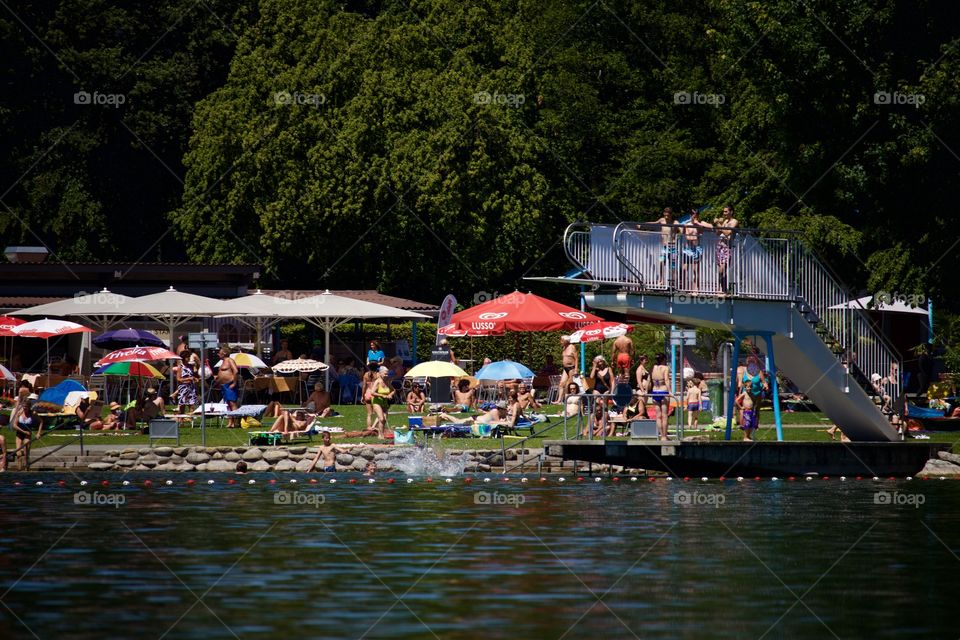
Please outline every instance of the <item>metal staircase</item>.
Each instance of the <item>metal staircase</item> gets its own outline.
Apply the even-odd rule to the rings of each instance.
[[[876,403],[878,394],[869,378],[875,373],[883,377],[883,393],[897,399],[902,392],[900,357],[873,325],[866,311],[795,233],[739,228],[726,240],[713,230],[703,230],[695,242],[688,242],[682,232],[644,223],[625,222],[614,224],[573,223],[565,232],[564,250],[579,274],[576,278],[550,279],[591,286],[592,292],[584,296],[593,308],[613,310],[641,320],[645,317],[698,326],[724,327],[741,331],[774,331],[778,368],[791,379],[854,440],[895,440],[900,438]],[[729,253],[724,290],[717,255],[717,245],[724,241]]]

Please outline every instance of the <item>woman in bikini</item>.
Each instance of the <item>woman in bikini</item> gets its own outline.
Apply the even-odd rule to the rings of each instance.
[[[651,373],[651,394],[652,401],[655,405],[655,418],[659,439],[668,440],[669,396],[670,367],[666,364],[666,357],[663,353],[656,356],[656,362]]]
[[[374,364],[373,368],[369,368],[364,372],[361,382],[361,394],[366,414],[366,426],[368,431],[373,428],[374,416],[374,411],[372,401],[373,397],[372,392],[373,385],[377,377],[376,369],[380,368]]]
[[[390,371],[385,366],[381,366],[378,371],[371,386],[371,401],[375,419],[373,427],[377,432],[379,437],[383,438],[387,428],[388,412],[390,400],[397,392],[387,381],[387,377]]]

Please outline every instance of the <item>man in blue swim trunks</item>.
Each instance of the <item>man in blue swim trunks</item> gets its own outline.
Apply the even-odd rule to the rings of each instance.
[[[711,224],[699,220],[699,212],[692,208],[690,221],[683,227],[683,237],[684,241],[682,265],[683,274],[682,279],[682,286],[687,287],[687,272],[692,273],[692,282],[690,286],[692,292],[697,294],[699,287],[699,277],[700,267],[699,263],[703,253],[703,249],[700,238],[703,228],[712,228]]]
[[[239,372],[238,368],[234,360],[230,356],[231,350],[225,345],[220,348],[219,354],[221,361],[217,375],[217,382],[220,384],[223,402],[227,404],[232,412],[238,408],[239,394],[239,388],[238,384]],[[236,418],[232,417],[228,421],[227,428],[234,428],[238,427]]]
[[[313,471],[320,459],[323,458],[323,464],[322,471],[327,473],[336,471],[336,455],[341,452],[331,444],[331,436],[329,430],[323,433],[323,444],[319,447],[316,455],[307,471],[308,473]]]

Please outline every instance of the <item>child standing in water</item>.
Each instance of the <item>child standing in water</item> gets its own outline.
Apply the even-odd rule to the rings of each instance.
[[[699,428],[699,420],[700,406],[702,394],[700,387],[700,381],[696,377],[687,381],[686,398],[688,414],[688,423],[691,428],[695,429]]]

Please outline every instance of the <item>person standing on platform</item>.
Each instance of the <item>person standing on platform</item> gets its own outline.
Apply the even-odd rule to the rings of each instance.
[[[733,217],[733,206],[727,205],[723,207],[722,218],[715,225],[719,237],[716,249],[716,257],[718,273],[718,285],[720,293],[724,294],[728,292],[728,272],[731,255],[731,244],[735,229],[738,225],[738,220]]]
[[[567,386],[572,382],[574,377],[578,371],[577,364],[577,355],[576,348],[570,341],[570,337],[565,335],[561,336],[562,350],[562,365],[563,373],[559,384],[560,392],[559,403],[563,404],[566,394]]]
[[[634,346],[632,341],[626,334],[615,339],[613,345],[611,362],[613,362],[617,370],[617,382],[629,381]]]

